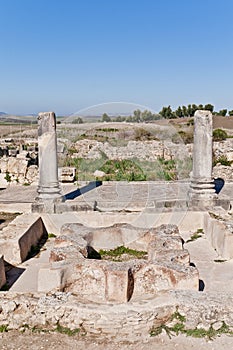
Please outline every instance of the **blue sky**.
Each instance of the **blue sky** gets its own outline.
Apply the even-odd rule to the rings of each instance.
[[[58,114],[70,114],[88,106],[116,101],[140,104],[157,111],[170,104],[173,108],[190,103],[213,103],[216,110],[224,108],[233,109],[233,27],[232,22],[233,0],[91,0],[0,0],[0,111],[19,114],[34,113],[41,111],[53,110]]]

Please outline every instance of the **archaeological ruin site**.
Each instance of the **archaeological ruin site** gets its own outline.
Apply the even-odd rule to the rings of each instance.
[[[12,329],[54,329],[58,326],[102,339],[126,340],[132,342],[144,339],[180,323],[180,331],[214,328],[220,334],[226,324],[229,332],[233,330],[233,234],[232,210],[233,180],[232,174],[233,152],[233,138],[213,142],[213,117],[210,111],[197,110],[194,117],[193,142],[183,142],[180,126],[169,124],[154,125],[149,136],[149,124],[136,129],[127,123],[122,126],[104,124],[80,131],[77,138],[75,124],[64,123],[58,124],[54,112],[38,113],[38,126],[30,132],[25,131],[1,138],[0,149],[0,227],[0,325]],[[127,174],[123,174],[122,163]]]

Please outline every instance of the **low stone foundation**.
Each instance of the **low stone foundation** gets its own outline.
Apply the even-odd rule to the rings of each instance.
[[[151,329],[166,324],[170,324],[173,315],[177,311],[185,317],[184,325],[188,329],[202,328],[207,329],[211,327],[216,322],[220,323],[224,321],[227,325],[232,327],[233,323],[233,298],[231,294],[192,292],[190,291],[186,292],[178,291],[165,294],[157,298],[146,299],[136,302],[131,302],[117,305],[109,304],[104,305],[91,303],[84,304],[80,303],[75,296],[69,293],[65,293],[22,295],[9,292],[1,292],[0,307],[0,325],[6,325],[10,329],[24,330],[24,327],[36,329],[56,329],[58,324],[73,330],[80,329],[80,333],[89,337],[98,337],[98,339],[110,339],[116,341],[126,341],[130,342],[145,341],[149,338]]]
[[[39,271],[38,286],[39,291],[48,292],[52,290],[69,291],[79,296],[80,300],[84,302],[94,301],[101,303],[111,302],[116,303],[121,303],[154,295],[158,296],[162,292],[174,289],[185,289],[198,290],[199,284],[199,277],[197,269],[190,264],[188,251],[184,250],[182,240],[176,225],[162,225],[156,228],[147,229],[137,228],[127,224],[117,224],[111,227],[91,228],[78,224],[67,224],[62,227],[61,236],[55,240],[55,246],[50,253],[50,268],[44,268]],[[126,256],[127,260],[122,262],[100,260],[99,249],[113,249],[121,246],[145,252],[146,256],[142,259]],[[92,258],[97,255],[97,259]]]

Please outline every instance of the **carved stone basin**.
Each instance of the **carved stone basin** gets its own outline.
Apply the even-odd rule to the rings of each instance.
[[[61,235],[55,240],[55,244],[50,256],[50,267],[39,270],[38,291],[62,290],[71,292],[79,297],[80,301],[104,303],[108,302],[115,303],[121,303],[140,299],[151,296],[157,296],[166,291],[174,289],[193,290],[198,290],[199,278],[197,269],[190,265],[189,252],[183,249],[183,242],[176,225],[162,225],[156,228],[146,229],[134,227],[128,224],[116,224],[110,227],[92,228],[77,224],[64,224],[61,230]],[[121,262],[98,259],[100,249],[114,249],[120,246],[123,246],[134,250],[147,252],[146,257],[140,259],[133,257]],[[96,255],[97,259],[93,259]]]

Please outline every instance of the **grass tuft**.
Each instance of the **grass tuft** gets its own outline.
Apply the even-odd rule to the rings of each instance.
[[[99,253],[102,259],[117,261],[122,261],[121,259],[122,255],[128,255],[137,259],[142,259],[146,258],[147,254],[147,252],[143,251],[139,251],[131,249],[128,248],[123,246],[120,246],[116,248],[111,250],[100,250]]]

